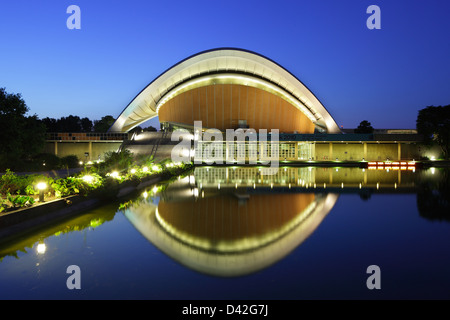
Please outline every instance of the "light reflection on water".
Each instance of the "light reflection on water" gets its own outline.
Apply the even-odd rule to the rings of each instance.
[[[430,272],[450,267],[450,258],[433,254],[448,248],[450,224],[427,225],[426,221],[448,221],[448,171],[441,169],[417,170],[373,170],[354,168],[285,167],[279,169],[276,175],[264,176],[259,168],[225,167],[199,167],[192,172],[169,183],[153,186],[134,198],[101,208],[9,243],[0,245],[0,298],[44,297],[81,298],[65,288],[65,266],[78,263],[82,270],[90,270],[84,276],[83,298],[138,298],[173,299],[245,297],[250,298],[366,298],[369,292],[365,285],[365,267],[374,262],[368,258],[373,257],[395,272],[401,283],[407,283],[403,276],[410,273],[422,277]],[[220,287],[207,294],[200,289],[189,294],[167,290],[181,280],[210,288],[212,282]],[[380,297],[395,298],[422,297],[428,289],[424,283],[417,290],[385,289]],[[443,285],[450,284],[449,276],[442,273],[439,284],[432,285],[436,297],[450,297]],[[417,253],[432,259],[425,270]],[[265,278],[275,281],[266,290],[260,287]],[[405,247],[400,238],[409,239],[414,233],[417,238]],[[407,272],[396,259],[400,256],[408,264]],[[394,258],[390,248],[396,248],[401,242],[402,248]],[[329,276],[337,272],[347,288],[334,277]],[[151,290],[142,279],[152,282]],[[227,282],[235,279],[233,290]],[[296,281],[305,288],[292,287]],[[364,243],[369,250],[359,251]],[[379,214],[362,215],[373,210]],[[347,283],[361,282],[357,287]],[[322,287],[318,292],[313,286]],[[58,277],[52,277],[58,269]],[[30,272],[37,267],[39,272]],[[233,292],[240,287],[242,292]]]
[[[206,194],[202,199],[186,199],[168,202],[163,199],[157,206],[151,203],[143,202],[124,211],[125,215],[146,238],[165,253],[184,265],[197,271],[216,276],[239,276],[252,273],[268,266],[281,259],[298,246],[313,232],[328,213],[337,199],[337,195],[333,194],[322,195],[306,194],[259,194],[244,198],[240,195],[225,192],[219,196]],[[165,191],[170,194],[170,187]]]

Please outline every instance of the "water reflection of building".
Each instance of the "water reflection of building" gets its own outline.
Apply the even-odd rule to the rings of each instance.
[[[125,215],[145,237],[166,254],[187,267],[200,272],[217,276],[240,276],[258,271],[280,260],[301,244],[318,226],[334,205],[337,199],[336,194],[263,194],[246,197],[228,192],[212,194],[196,199],[194,195],[177,200],[167,201],[162,198],[157,206],[151,203],[146,202],[126,210]],[[170,194],[170,186],[165,192]]]
[[[261,167],[197,167],[191,174],[172,183],[161,193],[159,203],[144,202],[125,211],[126,216],[146,238],[165,253],[185,266],[204,273],[219,276],[237,276],[251,273],[264,268],[280,260],[305,241],[319,225],[335,204],[339,193],[356,192],[366,199],[373,192],[414,192],[417,176],[429,175],[434,176],[434,172],[413,172],[413,170],[373,170],[354,168],[282,167],[273,175],[264,175]]]
[[[364,169],[349,167],[350,168],[310,167],[281,167],[276,169],[275,174],[268,175],[264,175],[261,167],[197,167],[193,175],[190,179],[191,185],[202,189],[207,187],[220,188],[232,187],[236,188],[245,187],[280,187],[312,189],[341,188],[357,188],[361,189],[368,188],[381,190],[385,188],[391,189],[403,188],[403,189],[415,187],[415,172],[412,170],[388,169],[378,170]]]

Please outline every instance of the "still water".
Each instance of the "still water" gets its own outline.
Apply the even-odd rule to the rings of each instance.
[[[448,170],[436,168],[421,170],[372,170],[356,168],[280,168],[276,175],[263,175],[260,168],[229,167],[225,168],[200,167],[185,175],[163,184],[153,186],[141,194],[115,202],[8,243],[0,244],[0,299],[295,299],[450,299],[450,226]],[[68,278],[67,266],[79,266],[81,289],[68,290],[66,283]],[[366,271],[372,264],[379,267],[377,282],[381,289],[368,289],[367,280],[373,274]]]

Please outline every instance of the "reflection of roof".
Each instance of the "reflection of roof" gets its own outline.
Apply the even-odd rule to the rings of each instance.
[[[252,246],[262,246],[283,235],[290,230],[292,225],[296,225],[306,218],[315,207],[314,193],[292,193],[290,194],[254,194],[246,200],[244,204],[240,202],[238,196],[229,194],[217,197],[194,199],[172,202],[160,201],[158,207],[158,221],[168,229],[172,230],[172,235],[189,242],[190,245],[207,250],[217,250],[221,252],[231,252],[235,250],[256,249]]]
[[[206,238],[200,237],[196,234],[189,234],[172,225],[161,216],[156,205],[149,203],[144,203],[126,210],[124,214],[141,233],[158,248],[166,254],[182,264],[199,272],[217,276],[239,276],[252,273],[267,267],[283,258],[310,236],[322,221],[332,208],[337,200],[338,196],[333,194],[316,195],[314,201],[284,224],[282,228],[277,228],[266,233],[247,238],[241,236],[234,240],[229,237],[220,243],[214,244]],[[256,221],[248,221],[256,224],[260,223],[262,219],[271,217],[257,217]],[[279,211],[271,213],[276,216],[284,213]],[[214,214],[210,213],[209,222],[214,218]],[[190,221],[199,224],[207,221]]]
[[[340,133],[339,127],[325,108],[309,89],[288,71],[270,59],[250,51],[230,48],[220,48],[202,52],[187,58],[165,71],[140,92],[123,111],[109,131],[114,132],[121,132],[128,131],[134,127],[158,115],[159,108],[167,101],[183,90],[210,83],[228,81],[263,88],[280,96],[302,111],[307,117],[317,125],[327,129],[328,133]]]

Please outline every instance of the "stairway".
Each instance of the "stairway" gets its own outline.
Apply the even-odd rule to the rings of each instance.
[[[153,156],[156,161],[162,160],[171,157],[171,151],[174,146],[178,143],[178,141],[172,142],[171,139],[171,132],[167,131],[161,131],[157,132],[144,132],[137,135],[131,140],[128,141],[121,146],[121,149],[126,148],[136,155],[144,155]]]

